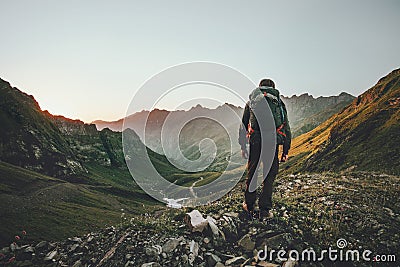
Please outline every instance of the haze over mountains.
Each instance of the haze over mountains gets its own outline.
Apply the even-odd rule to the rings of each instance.
[[[54,115],[42,110],[34,98],[13,87],[7,82],[0,79],[0,215],[2,222],[0,226],[0,244],[7,243],[18,229],[28,229],[32,240],[46,239],[51,240],[59,239],[118,223],[120,219],[121,209],[130,214],[140,214],[154,211],[158,204],[140,189],[133,180],[126,166],[121,143],[122,133],[110,130],[121,130],[122,121],[112,122],[97,121],[95,125]],[[285,173],[358,170],[399,175],[400,111],[400,70],[397,69],[381,79],[375,86],[356,98],[344,93],[334,97],[314,98],[306,94],[283,99],[288,107],[292,127],[299,136],[292,141],[291,160],[281,166]],[[215,180],[225,168],[228,161],[239,156],[237,144],[232,148],[227,140],[226,130],[207,119],[197,119],[184,127],[179,141],[182,145],[182,152],[187,158],[195,159],[199,157],[198,142],[206,135],[215,140],[217,147],[216,159],[209,168],[199,173],[189,173],[177,169],[161,154],[159,138],[161,122],[167,117],[169,111],[155,110],[150,113],[149,126],[151,137],[145,148],[140,135],[131,130],[132,144],[138,156],[147,152],[157,170],[169,180],[180,185],[189,186],[202,179],[199,185]],[[223,119],[228,112],[234,111],[241,118],[241,108],[226,104],[213,110],[198,106],[186,112],[174,111],[178,119],[197,112]],[[133,128],[148,115],[149,111],[142,111],[129,116]],[[237,120],[225,120],[228,131],[237,135],[238,129]],[[237,164],[231,175],[239,173],[245,167]]]
[[[231,111],[235,112],[240,118],[243,112],[243,108],[226,103],[214,109],[212,109],[198,105],[187,111],[171,111],[155,109],[150,112],[145,110],[128,116],[125,122],[126,126],[133,129],[138,133],[142,132],[138,130],[142,124],[143,126],[148,116],[146,128],[146,132],[151,138],[146,139],[146,145],[159,153],[163,153],[160,144],[160,137],[162,125],[167,117],[172,113],[178,122],[180,116],[192,117],[200,113],[211,118],[215,117],[223,118],[228,126],[228,132],[235,133],[235,139],[237,139],[239,121],[231,116]],[[355,97],[349,94],[343,92],[337,96],[321,97],[315,98],[311,95],[307,94],[303,94],[299,96],[294,95],[290,97],[281,97],[286,105],[291,126],[294,137],[311,130],[337,112],[352,102]],[[124,119],[109,122],[107,121],[98,120],[91,122],[100,130],[108,128],[114,131],[121,131],[124,123]],[[208,129],[202,126],[204,135],[213,135],[213,129]],[[197,134],[195,131],[188,134]]]

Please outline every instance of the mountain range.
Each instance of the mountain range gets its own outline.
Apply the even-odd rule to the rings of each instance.
[[[71,120],[62,116],[55,116],[41,109],[35,99],[0,79],[0,175],[0,243],[5,244],[12,240],[16,232],[22,229],[28,230],[30,240],[57,240],[119,223],[121,219],[121,211],[134,215],[153,212],[162,208],[160,204],[143,192],[133,180],[126,166],[121,141],[122,120],[115,122],[95,122],[96,124],[86,124],[78,120]],[[368,171],[383,172],[396,175],[400,175],[399,162],[400,74],[399,68],[379,80],[377,84],[356,98],[344,93],[335,97],[317,98],[307,95],[283,97],[288,109],[292,127],[298,135],[292,142],[291,159],[281,167],[284,175],[308,172]],[[130,138],[139,158],[146,151],[157,170],[169,180],[188,187],[203,177],[200,185],[214,180],[221,174],[228,161],[238,157],[237,136],[233,135],[235,147],[231,148],[225,133],[231,132],[237,135],[237,120],[226,120],[227,131],[206,118],[195,120],[185,126],[179,141],[182,146],[182,153],[193,160],[200,156],[198,146],[205,133],[215,141],[217,148],[216,158],[209,168],[196,174],[179,170],[169,162],[160,147],[161,122],[169,115],[170,111],[154,110],[139,112],[128,117],[132,129],[149,115],[150,142],[143,143],[143,136],[130,129]],[[241,118],[242,108],[226,104],[214,109],[197,106],[188,111],[174,111],[177,120],[198,112],[223,119],[227,113],[233,111]],[[239,174],[243,167],[237,164],[231,175]]]
[[[326,120],[335,113],[340,111],[356,98],[348,93],[342,92],[338,96],[320,97],[314,98],[313,96],[306,93],[299,96],[294,95],[290,97],[281,96],[281,100],[285,103],[287,109],[293,136],[294,137],[311,130]],[[133,129],[137,129],[139,125],[143,124],[148,116],[147,128],[151,131],[159,131],[161,129],[155,130],[155,128],[161,128],[162,124],[167,116],[171,113],[186,113],[183,111],[171,111],[155,109],[151,111],[144,110],[133,114],[126,117],[125,122],[130,125]],[[197,112],[205,113],[213,117],[214,114],[220,114],[225,111],[225,117],[230,118],[228,108],[232,109],[240,116],[243,112],[243,108],[226,103],[215,109],[210,109],[199,105],[185,112],[194,114]],[[124,118],[114,121],[110,121],[96,120],[92,122],[100,130],[108,128],[114,131],[121,131],[123,127]],[[152,148],[157,150],[157,146],[152,146]],[[235,125],[236,129],[239,126]]]
[[[290,122],[291,129],[293,133],[292,137],[294,138],[313,129],[336,113],[340,111],[353,101],[355,97],[347,93],[343,92],[337,96],[321,97],[314,98],[313,96],[306,93],[298,96],[294,95],[290,97],[282,97],[287,109]]]

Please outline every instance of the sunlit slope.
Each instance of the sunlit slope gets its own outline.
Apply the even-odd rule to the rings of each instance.
[[[377,84],[359,96],[348,106],[339,113],[334,115],[315,129],[294,139],[292,143],[292,161],[288,163],[292,170],[306,170],[313,171],[353,169],[358,170],[381,171],[396,174],[400,174],[400,134],[400,70],[397,69],[379,80]]]

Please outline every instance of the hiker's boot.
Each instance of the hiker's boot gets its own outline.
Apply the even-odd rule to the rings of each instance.
[[[273,218],[274,216],[273,212],[269,209],[267,210],[260,210],[259,215],[259,220],[262,222],[266,221]]]
[[[254,209],[249,209],[248,205],[246,204],[248,203],[243,202],[242,207],[245,214],[245,219],[250,221],[254,220],[255,216],[255,214]]]

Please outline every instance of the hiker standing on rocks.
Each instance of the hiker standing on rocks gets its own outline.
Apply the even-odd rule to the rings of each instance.
[[[239,130],[239,143],[241,147],[242,157],[248,158],[246,183],[245,200],[243,203],[243,208],[250,220],[257,216],[254,209],[256,198],[256,190],[248,190],[253,177],[257,180],[257,171],[259,163],[263,162],[263,184],[262,191],[259,197],[258,205],[260,210],[258,216],[261,221],[273,217],[272,208],[272,197],[273,185],[275,178],[278,173],[279,163],[278,155],[279,145],[283,145],[283,150],[281,158],[281,162],[287,161],[291,142],[291,133],[286,108],[284,104],[281,100],[279,91],[275,87],[274,82],[270,79],[263,79],[255,90],[250,94],[249,99],[245,107],[242,119],[242,123]],[[262,157],[261,139],[264,134],[257,121],[254,110],[256,110],[257,101],[263,101],[265,104],[265,99],[269,106],[262,106],[263,110],[256,112],[258,118],[260,119],[259,114],[267,114],[266,108],[270,107],[274,119],[276,130],[276,144],[275,155],[270,169],[268,171],[268,166],[266,157]],[[246,145],[249,142],[250,151],[248,155]]]

